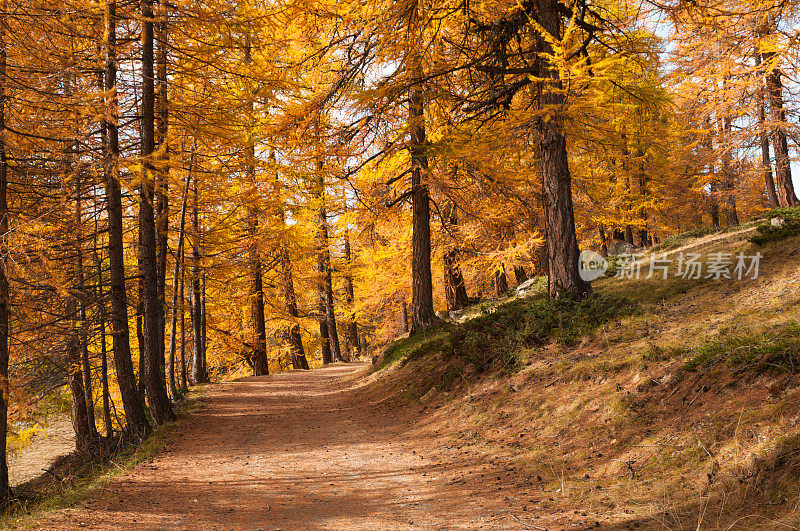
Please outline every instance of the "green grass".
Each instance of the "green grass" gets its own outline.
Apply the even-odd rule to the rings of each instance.
[[[594,294],[583,300],[562,299],[552,300],[542,295],[515,300],[498,306],[486,314],[460,324],[441,323],[411,337],[398,340],[387,348],[380,363],[374,367],[373,371],[382,369],[398,361],[403,364],[423,356],[443,353],[446,358],[458,360],[480,373],[492,368],[515,373],[521,366],[526,350],[553,341],[565,344],[572,344],[592,334],[601,326],[611,320],[638,311],[638,305],[628,298],[620,295],[603,296]]]
[[[698,227],[666,238],[650,249],[651,252],[657,252],[664,251],[676,248],[680,246],[688,240],[712,234],[724,232],[726,229],[722,227]]]
[[[767,243],[780,240],[800,234],[800,208],[797,207],[773,209],[758,217],[766,221],[760,224],[756,227],[757,233],[747,241],[757,245],[763,245]],[[783,226],[771,226],[770,220],[774,218],[780,218],[784,220]]]
[[[708,342],[696,348],[673,352],[674,357],[679,357],[681,353],[689,356],[684,365],[685,369],[692,371],[702,368],[716,366],[725,366],[737,369],[754,367],[764,370],[772,370],[793,372],[800,367],[800,327],[795,323],[790,325],[761,333],[744,336],[731,336]]]

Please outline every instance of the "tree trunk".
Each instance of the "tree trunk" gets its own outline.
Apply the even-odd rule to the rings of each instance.
[[[543,184],[548,254],[549,293],[551,298],[566,297],[583,297],[590,292],[590,285],[580,278],[578,271],[579,253],[576,236],[570,174],[564,128],[564,119],[559,108],[564,105],[566,98],[562,91],[562,85],[557,68],[550,68],[541,76],[547,78],[549,86],[544,88],[541,98],[543,108],[548,109],[548,117],[539,121],[541,163]],[[554,0],[541,0],[541,27],[559,42],[561,36],[562,22],[558,2]],[[546,39],[542,39],[545,53],[553,53],[552,47]]]
[[[90,446],[92,439],[87,413],[87,406],[82,379],[81,360],[81,350],[77,302],[71,295],[65,309],[67,320],[71,328],[66,332],[65,341],[65,346],[68,362],[68,386],[70,390],[70,400],[71,418],[75,434],[76,449],[83,450]]]
[[[798,201],[793,186],[786,128],[786,115],[783,100],[781,73],[776,64],[772,64],[775,59],[775,52],[768,52],[763,54],[763,60],[767,65],[766,84],[769,101],[771,124],[770,128],[775,158],[775,183],[778,202],[781,207],[788,207],[796,205]]]
[[[468,295],[466,289],[464,279],[458,263],[459,249],[455,247],[447,250],[444,254],[444,277],[445,297],[448,311],[455,311],[463,308],[469,305]],[[450,201],[445,209],[444,215],[447,226],[454,228],[457,226],[458,220],[455,207]],[[449,233],[449,230],[444,231]]]
[[[102,262],[95,246],[95,256],[97,264],[97,272],[98,276],[97,285],[98,322],[100,346],[101,364],[101,376],[103,415],[106,437],[110,439],[113,435],[113,426],[110,407],[110,396],[108,382],[107,348],[106,339],[106,329],[105,325],[106,319],[105,297],[103,283],[103,273]],[[95,244],[97,235],[95,233]]]
[[[181,341],[180,350],[181,372],[181,388],[182,392],[187,392],[188,388],[187,367],[185,351],[186,338],[185,329],[185,277],[185,251],[181,248],[180,261],[181,266],[180,271],[180,319]]]
[[[598,229],[601,242],[601,249],[600,253],[603,257],[607,257],[608,255],[607,235],[606,234],[604,225],[601,222],[598,226]]]
[[[176,347],[178,299],[178,290],[182,277],[181,271],[183,266],[182,260],[184,244],[185,224],[189,188],[191,185],[193,154],[190,158],[189,168],[184,183],[179,220],[178,239],[175,255],[175,261],[173,269],[173,277],[171,310],[169,363],[169,387],[172,398],[176,400],[179,394],[177,389],[176,380],[176,371],[175,367],[176,359]],[[181,299],[181,313],[183,302]]]
[[[424,105],[421,90],[415,86],[410,89],[409,102],[409,120],[411,128],[410,150],[411,160],[412,236],[412,292],[411,335],[422,330],[434,323],[433,295],[431,266],[431,247],[429,191],[427,180],[428,164],[424,111]],[[422,77],[421,66],[413,74],[418,78]]]
[[[141,354],[144,358],[144,377],[150,411],[155,424],[160,425],[175,419],[166,389],[163,349],[159,347],[159,340],[163,341],[163,331],[158,332],[163,320],[164,307],[159,296],[159,267],[157,255],[157,233],[153,206],[154,196],[153,178],[156,170],[153,159],[155,148],[155,113],[153,0],[142,0],[142,111],[141,140],[143,167],[139,206],[139,238],[140,254],[139,265],[142,284],[143,317],[142,324],[144,342]]]
[[[361,349],[358,332],[358,328],[353,307],[354,301],[353,263],[349,233],[346,229],[344,236],[344,245],[345,259],[347,266],[346,274],[344,275],[345,285],[345,295],[349,316],[346,328],[346,341],[349,351],[351,348],[357,357],[361,354]],[[348,356],[348,361],[352,361],[352,357]]]
[[[496,297],[499,298],[505,295],[509,288],[504,264],[501,264],[500,267],[495,270],[494,276],[496,292]]]
[[[208,376],[205,370],[203,360],[203,316],[201,296],[201,255],[200,248],[201,240],[198,205],[198,179],[194,179],[192,220],[194,239],[193,243],[191,284],[192,288],[192,312],[193,353],[191,359],[191,380],[193,384],[208,382]]]
[[[92,443],[98,439],[94,407],[93,390],[87,333],[87,321],[86,302],[88,295],[85,285],[83,266],[83,222],[82,218],[81,189],[82,185],[79,172],[75,172],[75,229],[72,234],[76,239],[75,250],[76,254],[75,269],[77,280],[77,289],[80,294],[77,330],[79,337],[81,369],[82,369],[83,387],[89,442]]]
[[[116,1],[108,1],[106,5],[105,19],[107,32],[106,55],[106,90],[109,95],[109,119],[105,120],[108,136],[107,160],[105,165],[106,197],[108,213],[109,251],[111,279],[110,296],[112,305],[111,328],[116,373],[124,408],[128,431],[136,438],[144,436],[149,430],[149,424],[145,416],[142,398],[138,391],[131,358],[129,335],[127,295],[125,285],[123,227],[123,212],[118,172],[119,145],[118,138],[118,109],[116,93],[117,80],[116,53]]]
[[[775,183],[773,178],[770,151],[769,139],[766,121],[766,87],[763,82],[759,82],[758,98],[759,114],[758,120],[759,126],[759,138],[761,150],[761,159],[762,169],[765,185],[767,204],[770,208],[776,208],[780,207],[777,195]],[[756,66],[761,65],[761,54],[757,53],[755,55]]]
[[[317,270],[319,286],[318,291],[318,305],[320,336],[323,364],[328,364],[338,360],[338,337],[336,337],[336,329],[330,326],[336,322],[331,317],[332,293],[331,294],[330,255],[328,244],[327,215],[325,200],[325,185],[322,161],[318,161],[314,185],[314,194],[319,203],[317,217]],[[329,294],[331,303],[329,305]]]
[[[517,265],[519,266],[514,266],[514,270],[515,280],[518,285],[523,283],[529,279],[528,275],[524,267]]]
[[[269,366],[266,349],[266,334],[262,264],[258,251],[251,249],[251,262],[250,266],[252,279],[251,290],[251,307],[250,316],[253,339],[253,350],[252,355],[254,376],[269,375]],[[255,240],[257,222],[252,222],[251,235]]]
[[[7,441],[9,386],[8,376],[9,354],[9,298],[8,269],[8,252],[9,214],[7,201],[8,167],[5,126],[7,50],[6,45],[6,17],[7,7],[4,1],[3,18],[0,22],[0,508],[8,506],[12,495],[9,483],[7,459]]]
[[[739,225],[739,221],[736,207],[735,192],[735,175],[732,163],[731,130],[732,126],[732,122],[729,117],[725,117],[720,126],[721,143],[723,147],[722,160],[722,167],[724,176],[726,225],[728,227]]]
[[[280,249],[281,255],[281,268],[285,305],[285,309],[292,322],[286,332],[287,341],[288,341],[292,358],[292,365],[294,369],[301,370],[309,370],[309,365],[304,350],[299,324],[295,321],[299,316],[293,280],[293,272],[288,250],[284,244]]]
[[[403,330],[405,333],[409,333],[409,325],[408,310],[408,306],[406,300],[404,299],[401,304],[401,317]]]

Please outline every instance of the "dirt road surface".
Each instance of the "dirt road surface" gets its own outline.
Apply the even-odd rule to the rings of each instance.
[[[204,397],[203,406],[178,428],[177,437],[164,451],[76,507],[52,513],[37,523],[39,529],[285,529],[575,529],[568,521],[548,521],[534,509],[538,496],[508,469],[508,465],[461,450],[450,437],[419,429],[414,424],[420,408],[391,406],[360,388],[355,373],[365,366],[351,363],[305,372],[292,372],[212,385]]]

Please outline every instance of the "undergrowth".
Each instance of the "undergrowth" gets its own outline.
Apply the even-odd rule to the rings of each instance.
[[[706,343],[694,349],[680,349],[674,353],[676,358],[681,354],[689,356],[684,365],[687,370],[695,370],[699,368],[722,364],[735,369],[745,369],[754,368],[765,371],[772,370],[793,372],[800,367],[800,327],[795,323],[782,328],[751,335],[726,337]]]
[[[372,369],[379,370],[398,361],[403,364],[423,356],[442,353],[448,358],[458,360],[470,366],[479,374],[491,368],[513,373],[521,368],[526,349],[554,341],[564,344],[572,344],[594,333],[596,329],[612,319],[636,312],[639,306],[630,299],[621,295],[602,295],[594,294],[582,300],[562,299],[551,300],[545,296],[532,296],[507,303],[494,308],[490,312],[460,324],[441,323],[411,337],[398,340],[387,348],[380,363]]]
[[[800,234],[800,208],[796,207],[774,209],[765,213],[762,217],[767,221],[757,226],[757,233],[747,240],[757,245],[761,245]],[[782,224],[778,226],[773,226],[770,221],[775,218],[783,220]]]

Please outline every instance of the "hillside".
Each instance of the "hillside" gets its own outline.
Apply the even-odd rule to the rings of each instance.
[[[443,323],[421,335],[398,340],[385,349],[362,391],[374,400],[418,409],[420,430],[448,435],[457,448],[511,463],[513,487],[532,496],[527,510],[540,514],[577,515],[584,525],[669,528],[770,528],[799,525],[797,480],[800,476],[800,389],[795,369],[800,365],[800,344],[797,303],[800,296],[800,237],[792,236],[792,220],[782,230],[761,230],[775,240],[757,246],[747,240],[758,233],[754,225],[696,236],[699,231],[664,241],[656,251],[674,260],[666,281],[656,274],[648,280],[649,259],[643,261],[641,278],[607,278],[593,282],[594,295],[583,303],[551,302],[542,294],[481,308],[483,315],[459,324]],[[680,254],[699,253],[707,261],[720,258],[716,253],[732,253],[731,279],[684,279],[674,275]],[[739,281],[734,271],[740,251],[748,257],[761,252],[758,278],[751,272]]]

